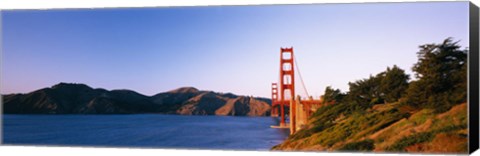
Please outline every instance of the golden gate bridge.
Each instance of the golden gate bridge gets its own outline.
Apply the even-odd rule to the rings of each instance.
[[[271,117],[280,117],[280,125],[276,126],[272,126],[272,128],[289,128],[291,135],[297,131],[302,128],[306,124],[309,117],[319,108],[325,105],[332,104],[334,103],[324,103],[322,98],[316,99],[316,100],[309,96],[305,85],[298,68],[297,62],[294,56],[293,47],[289,48],[280,48],[280,63],[279,82],[272,83],[272,93],[272,97]],[[298,74],[302,84],[301,84],[304,90],[307,95],[307,99],[303,99],[299,96],[295,97],[295,67],[297,68]],[[286,123],[286,109],[288,106],[289,124]]]

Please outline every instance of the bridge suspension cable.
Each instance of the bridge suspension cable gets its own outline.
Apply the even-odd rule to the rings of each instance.
[[[298,74],[302,84],[302,87],[307,95],[307,99],[308,98],[310,97],[307,90],[302,76],[300,71],[298,61],[297,62],[296,57],[294,57],[294,58],[296,69],[298,72]]]

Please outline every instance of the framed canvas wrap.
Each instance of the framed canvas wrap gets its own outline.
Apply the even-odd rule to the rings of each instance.
[[[476,4],[466,1],[440,2],[356,3],[338,4],[291,4],[145,7],[38,9],[1,9],[2,47],[0,84],[2,111],[2,145],[13,146],[101,147],[241,151],[301,152],[348,153],[468,154],[478,150],[479,118],[479,12]]]

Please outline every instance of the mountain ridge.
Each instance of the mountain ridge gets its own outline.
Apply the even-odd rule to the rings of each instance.
[[[62,82],[53,86],[36,90],[28,93],[20,94],[10,94],[2,95],[3,99],[3,109],[5,114],[127,114],[150,113],[190,115],[226,115],[216,111],[226,105],[228,101],[241,97],[244,98],[255,99],[242,102],[242,104],[249,108],[249,112],[241,113],[245,116],[265,116],[269,115],[270,109],[270,99],[259,97],[252,97],[237,95],[230,93],[219,93],[211,91],[206,91],[191,87],[182,87],[150,96],[141,94],[132,90],[124,89],[107,90],[102,88],[93,88],[85,84],[75,83],[66,83]],[[227,111],[237,111],[235,110],[224,110]]]

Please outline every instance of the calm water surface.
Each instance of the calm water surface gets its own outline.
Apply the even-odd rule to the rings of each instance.
[[[278,119],[270,117],[239,117],[217,116],[189,116],[169,115],[144,114],[140,115],[3,115],[3,144],[28,145],[49,145],[72,146],[128,147],[163,148],[204,149],[259,150],[269,150],[271,147],[280,143],[288,137],[288,130],[284,129],[272,129],[269,125],[278,125]]]

